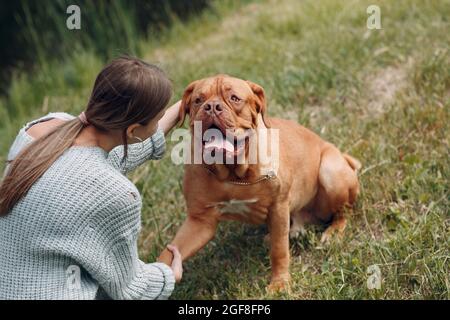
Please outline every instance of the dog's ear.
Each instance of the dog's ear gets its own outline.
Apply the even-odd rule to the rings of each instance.
[[[261,86],[257,84],[247,80],[247,83],[253,92],[254,95],[256,99],[255,100],[256,105],[257,109],[256,111],[261,114],[263,121],[267,128],[269,125],[265,116],[267,107],[266,99],[264,90]]]
[[[195,87],[198,82],[198,79],[197,81],[191,82],[186,88],[183,95],[180,107],[179,114],[179,119],[180,119],[179,124],[180,128],[184,123],[186,114],[188,113],[189,115],[190,111],[190,107],[191,98],[193,91]]]

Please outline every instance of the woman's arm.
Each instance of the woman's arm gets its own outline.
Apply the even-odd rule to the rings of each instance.
[[[161,128],[166,136],[170,130],[176,125],[179,120],[179,111],[181,103],[181,100],[180,100],[167,109],[164,115],[160,120],[158,123],[160,130]]]
[[[161,159],[165,151],[165,140],[164,136],[175,126],[179,119],[179,111],[181,100],[169,107],[164,115],[158,123],[158,131],[151,137],[145,140],[141,143],[137,143],[129,145],[127,158],[123,163],[122,161],[124,154],[124,146],[122,145],[115,148],[109,153],[108,160],[113,166],[125,174],[133,170],[148,160],[152,159],[155,160]]]
[[[140,200],[128,197],[128,191],[122,194],[109,205],[108,209],[97,213],[91,226],[97,232],[93,232],[91,242],[99,244],[96,253],[102,258],[95,261],[101,261],[99,268],[89,268],[92,277],[97,280],[108,296],[114,299],[167,299],[172,293],[176,279],[173,270],[167,265],[160,263],[145,263],[139,259],[137,243],[141,227]],[[117,189],[126,190],[126,186],[117,185]]]
[[[101,281],[101,286],[110,298],[119,300],[128,299],[150,300],[159,299],[168,299],[174,289],[175,281],[175,275],[171,268],[163,263],[145,263],[138,258],[137,239],[135,235],[127,241],[122,240],[116,244],[110,249],[106,259],[106,263],[95,273],[91,276]]]
[[[108,162],[114,167],[119,170],[122,174],[126,174],[150,159],[157,160],[163,157],[165,150],[165,141],[163,129],[159,128],[155,134],[141,143],[137,143],[129,145],[128,144],[127,157],[124,162],[122,160],[124,156],[124,146],[122,145],[116,147],[108,154]]]
[[[139,259],[137,242],[141,228],[141,207],[139,198],[129,197],[130,192],[138,192],[126,184],[122,184],[119,180],[114,183],[111,196],[108,196],[110,202],[99,208],[94,213],[88,214],[91,218],[86,232],[78,232],[74,241],[66,241],[67,255],[76,260],[78,265],[96,280],[107,296],[113,299],[167,299],[171,294],[174,288],[176,275],[170,267],[161,263],[145,263]]]

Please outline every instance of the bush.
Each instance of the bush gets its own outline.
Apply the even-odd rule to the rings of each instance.
[[[139,54],[137,39],[150,33],[154,36],[161,29],[169,25],[175,19],[184,19],[201,10],[207,6],[207,0],[173,0],[161,1],[153,0],[149,1],[141,0],[61,0],[49,1],[20,0],[16,1],[0,1],[0,41],[2,48],[0,55],[0,83],[5,83],[8,79],[12,68],[39,63],[45,63],[48,59],[70,54],[75,48],[80,47],[93,51],[104,57],[109,57],[123,51],[133,54]],[[70,16],[66,13],[67,7],[72,4],[80,6],[82,26],[80,30],[68,30],[66,26],[66,19]]]

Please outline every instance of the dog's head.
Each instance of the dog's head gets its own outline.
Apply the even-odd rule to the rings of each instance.
[[[180,111],[181,124],[184,122],[186,115],[189,115],[191,129],[197,120],[202,126],[202,135],[209,129],[218,129],[223,135],[223,145],[226,150],[231,152],[231,146],[234,142],[235,147],[233,151],[235,155],[241,150],[237,150],[238,141],[243,137],[245,138],[244,132],[248,129],[256,129],[258,125],[258,121],[259,115],[267,128],[268,124],[265,117],[266,107],[266,100],[264,91],[262,87],[252,82],[232,77],[223,74],[195,81],[189,84],[183,95]],[[230,142],[230,133],[232,137]],[[202,146],[205,147],[204,141]]]
[[[187,113],[192,121],[200,121],[211,126],[214,122],[217,127],[223,127],[227,129],[248,129],[256,127],[257,114],[262,114],[263,120],[267,106],[264,91],[262,87],[250,81],[247,81],[222,74],[194,81],[188,85],[183,95],[180,111],[180,118],[183,123]]]

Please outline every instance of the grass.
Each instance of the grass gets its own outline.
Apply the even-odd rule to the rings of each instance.
[[[147,38],[139,43],[147,60],[158,63],[168,72],[174,83],[176,101],[190,81],[217,73],[226,73],[259,83],[266,89],[269,114],[296,120],[362,161],[363,167],[360,174],[361,194],[350,216],[344,239],[325,246],[320,245],[320,228],[308,228],[307,234],[291,242],[291,272],[293,280],[290,294],[268,295],[265,290],[270,274],[268,250],[263,244],[264,228],[231,223],[221,223],[216,238],[191,260],[185,263],[184,281],[177,285],[172,299],[262,299],[269,298],[292,299],[450,299],[449,262],[450,257],[449,182],[450,39],[450,1],[377,1],[381,9],[382,30],[366,29],[366,9],[370,1],[321,1],[271,0],[240,3],[229,1],[214,2],[212,8],[186,23],[177,22],[157,40]],[[70,59],[29,75],[16,74],[7,97],[0,100],[0,160],[4,160],[9,146],[21,125],[29,119],[54,110],[79,112],[85,103],[95,76],[104,62],[91,52],[79,51]],[[163,247],[171,240],[185,217],[184,201],[181,192],[183,168],[172,164],[168,155],[163,160],[146,164],[129,176],[143,194],[143,228],[139,242],[140,256],[144,261],[154,261]],[[367,268],[372,265],[380,267],[382,279],[381,289],[369,290],[366,283],[368,277]]]

